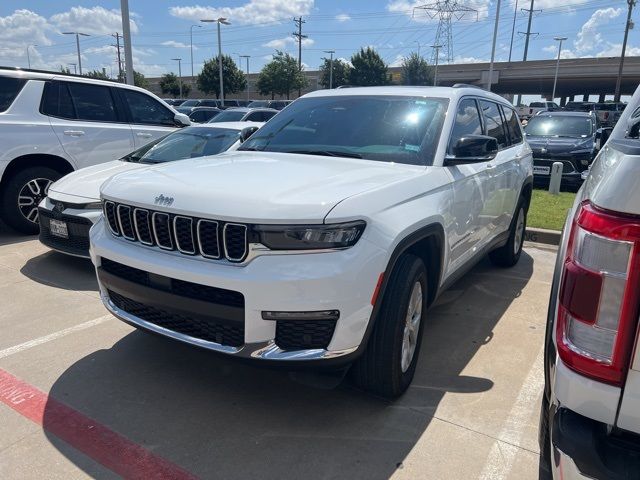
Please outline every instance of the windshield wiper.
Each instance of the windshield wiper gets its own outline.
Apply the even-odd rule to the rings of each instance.
[[[355,158],[361,159],[364,157],[357,153],[340,151],[320,150],[293,150],[289,151],[285,151],[282,153],[292,153],[301,154],[316,155],[336,157],[340,157]]]

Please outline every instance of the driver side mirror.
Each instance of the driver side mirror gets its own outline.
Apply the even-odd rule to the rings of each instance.
[[[486,162],[492,160],[498,154],[498,146],[497,139],[493,137],[481,135],[469,135],[459,139],[454,146],[452,150],[452,155],[446,155],[444,165],[448,166],[469,163],[473,163]]]
[[[174,116],[174,121],[176,125],[177,126],[182,127],[191,125],[191,121],[187,115],[183,113],[176,113]]]
[[[243,129],[240,134],[240,142],[243,143],[251,137],[258,129],[259,128],[255,126],[251,126]]]

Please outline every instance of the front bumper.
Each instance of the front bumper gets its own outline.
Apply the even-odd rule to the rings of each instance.
[[[580,415],[567,408],[551,409],[550,417],[551,433],[551,466],[554,479],[572,480],[585,479],[611,480],[634,479],[640,479],[640,436],[630,434],[626,436],[613,436],[609,434],[607,425]]]
[[[102,300],[109,311],[122,320],[137,327],[203,348],[239,357],[276,362],[302,362],[348,359],[358,348],[364,337],[372,311],[371,298],[379,276],[386,266],[386,252],[363,239],[350,249],[324,253],[268,255],[256,257],[244,267],[146,246],[111,236],[101,219],[91,230],[91,257],[97,269]],[[178,282],[240,294],[243,299],[241,343],[215,341],[218,324],[207,338],[167,324],[164,320],[155,322],[152,317],[167,317],[162,312],[169,312],[169,317],[182,318],[190,315],[200,318],[207,313],[193,296],[188,299],[173,297],[167,293],[128,284],[105,274],[102,258],[149,274],[158,282]],[[282,349],[277,344],[278,321],[262,319],[262,311],[311,312],[320,310],[339,310],[340,315],[326,348]],[[219,321],[234,326],[235,314],[221,315]],[[210,313],[214,318],[217,314],[215,308]],[[144,315],[131,313],[144,311]]]
[[[535,173],[535,167],[549,168],[550,173],[552,164],[556,161],[563,163],[563,171],[561,179],[561,186],[573,189],[579,189],[583,182],[581,171],[578,170],[572,161],[566,160],[555,160],[534,158],[534,186],[548,187],[550,182],[551,176],[550,174]],[[588,165],[583,165],[585,171],[588,167]]]
[[[90,258],[89,251],[89,231],[91,227],[100,217],[102,213],[99,209],[91,210],[85,209],[63,208],[64,209],[54,208],[55,204],[48,196],[42,202],[39,207],[39,216],[40,230],[39,239],[41,243],[50,248],[61,253],[84,258]],[[68,231],[68,237],[64,238],[52,234],[48,223],[51,219],[59,220],[67,223]]]

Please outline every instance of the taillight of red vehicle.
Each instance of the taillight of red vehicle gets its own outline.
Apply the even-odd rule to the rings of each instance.
[[[568,367],[585,376],[614,385],[622,385],[625,379],[636,335],[640,300],[640,217],[623,215],[600,209],[585,201],[580,207],[572,224],[562,275],[558,312],[556,335],[559,356]]]

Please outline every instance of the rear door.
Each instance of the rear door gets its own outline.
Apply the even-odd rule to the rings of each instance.
[[[177,128],[175,121],[175,114],[161,102],[147,94],[134,90],[122,88],[118,88],[119,93],[125,108],[128,112],[131,128],[133,132],[136,149],[148,143],[173,131]]]
[[[41,112],[49,118],[50,123],[65,151],[76,163],[78,168],[84,167],[117,159],[133,150],[134,144],[131,127],[126,120],[125,114],[118,107],[111,88],[103,85],[66,81],[50,81],[45,84]]]

